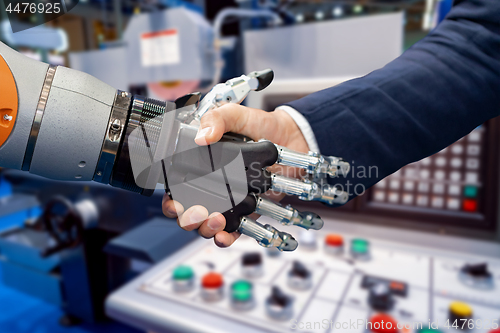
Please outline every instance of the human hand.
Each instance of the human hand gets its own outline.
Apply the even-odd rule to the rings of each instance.
[[[195,142],[200,146],[214,143],[220,140],[226,132],[238,133],[249,137],[257,141],[264,138],[272,142],[299,152],[308,152],[308,146],[302,133],[290,115],[281,109],[271,112],[250,108],[236,104],[228,104],[210,111],[202,117],[200,127]],[[178,217],[177,221],[180,227],[188,231],[198,229],[199,234],[205,238],[214,238],[215,244],[221,247],[230,246],[239,236],[238,232],[230,233],[224,231],[226,222],[224,216],[220,213],[213,213],[209,215],[207,209],[198,205],[191,207],[184,212],[183,206],[166,195],[163,199],[162,208],[165,215],[172,218]],[[298,169],[276,165],[268,169],[273,172],[283,174],[289,177],[298,177]],[[268,198],[278,201],[285,195],[267,194]]]

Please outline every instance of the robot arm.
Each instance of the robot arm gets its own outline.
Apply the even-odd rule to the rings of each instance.
[[[113,114],[117,93],[115,89],[88,75],[68,68],[51,66],[28,58],[0,43],[0,63],[3,69],[1,73],[2,84],[9,87],[8,91],[2,87],[1,104],[13,96],[18,104],[14,105],[0,105],[2,123],[0,130],[5,138],[0,147],[0,165],[4,167],[20,169],[49,178],[60,180],[77,180],[88,181],[93,179],[100,157],[110,118]]]
[[[29,59],[0,43],[0,92],[0,166],[17,169],[58,180],[91,180],[150,196],[158,183],[163,183],[168,194],[187,208],[194,204],[200,204],[212,211],[224,212],[227,232],[238,231],[256,239],[261,245],[286,250],[294,250],[298,245],[291,235],[279,231],[268,225],[264,226],[246,216],[254,212],[271,217],[284,224],[300,226],[307,229],[320,229],[323,223],[317,214],[298,211],[291,206],[284,207],[258,196],[264,191],[273,190],[297,196],[304,200],[314,200],[332,204],[344,204],[348,199],[348,195],[327,183],[325,179],[348,173],[350,165],[336,157],[325,157],[312,152],[306,154],[295,152],[267,141],[254,142],[248,138],[229,133],[217,144],[201,147],[193,143],[201,118],[207,111],[227,103],[240,103],[251,90],[262,90],[271,83],[274,74],[270,70],[251,73],[215,86],[200,103],[200,94],[187,95],[174,102],[162,102],[116,90],[91,76],[68,68],[51,66]],[[276,163],[304,169],[308,176],[301,180],[289,178],[269,172],[266,168]]]

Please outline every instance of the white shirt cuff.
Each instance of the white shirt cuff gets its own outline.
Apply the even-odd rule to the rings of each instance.
[[[276,108],[284,111],[289,114],[296,123],[303,135],[308,145],[310,151],[316,152],[320,153],[316,138],[312,129],[309,123],[305,117],[299,112],[290,106],[283,105]]]

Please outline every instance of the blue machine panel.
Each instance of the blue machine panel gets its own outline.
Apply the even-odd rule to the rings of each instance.
[[[0,262],[2,273],[3,283],[8,286],[31,295],[38,298],[46,301],[55,305],[61,306],[63,299],[61,289],[61,282],[58,276],[44,273],[12,263],[4,261]]]

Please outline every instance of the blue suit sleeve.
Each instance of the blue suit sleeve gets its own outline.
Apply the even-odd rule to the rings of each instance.
[[[351,183],[350,193],[354,194],[354,185],[359,184],[367,188],[407,164],[433,154],[459,139],[484,122],[500,114],[500,0],[456,0],[452,9],[445,19],[429,35],[386,66],[365,76],[313,94],[288,104],[303,114],[312,127],[322,154],[338,156],[353,164],[353,168],[346,180],[337,179],[343,186],[347,180]],[[361,171],[371,168],[371,177]],[[357,195],[362,190],[358,186]]]

